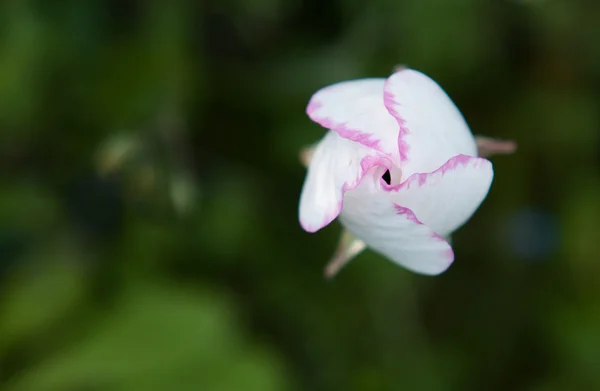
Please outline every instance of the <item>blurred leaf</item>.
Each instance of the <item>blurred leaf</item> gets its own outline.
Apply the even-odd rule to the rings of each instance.
[[[433,75],[452,74],[451,81],[466,83],[474,81],[480,76],[475,72],[502,55],[502,46],[496,44],[497,37],[493,31],[491,2],[478,0],[457,0],[450,2],[442,0],[397,2],[399,10],[395,15],[400,21],[391,32],[395,35],[398,61],[418,69],[422,69]],[[443,83],[447,89],[449,83]]]
[[[174,207],[177,213],[182,216],[188,215],[193,209],[198,202],[200,194],[199,189],[191,175],[184,172],[180,172],[171,174],[170,187],[170,196]]]
[[[0,302],[0,352],[9,345],[15,342],[22,342],[38,333],[42,333],[74,308],[83,299],[85,290],[83,271],[80,264],[74,264],[69,260],[65,259],[66,254],[73,255],[75,250],[66,248],[58,249],[46,245],[34,253],[17,270],[12,273],[8,285],[4,287],[4,297]]]
[[[260,221],[262,210],[259,203],[260,189],[257,183],[257,178],[253,176],[251,172],[244,172],[244,169],[235,170],[231,167],[224,167],[218,176],[215,186],[214,195],[207,195],[207,200],[202,213],[202,225],[199,235],[205,239],[205,246],[210,250],[223,255],[229,255],[243,253],[243,248],[250,249],[251,243],[263,239],[260,231],[255,224]]]
[[[596,235],[600,230],[600,220],[589,216],[600,216],[600,178],[584,173],[574,175],[573,188],[563,207],[562,214],[562,227],[564,238],[564,246],[565,266],[571,271],[574,284],[577,289],[585,297],[589,296],[595,300],[600,299],[600,291],[598,291],[597,277],[600,272],[600,244]]]
[[[29,132],[24,132],[23,125],[29,125],[36,112],[40,77],[43,72],[44,40],[44,30],[40,20],[25,2],[7,2],[0,5],[0,37],[0,125],[8,126],[4,129],[11,129],[10,135],[15,139],[30,136]]]
[[[60,218],[60,209],[54,197],[54,194],[50,193],[47,188],[41,186],[33,180],[23,180],[18,183],[3,186],[0,192],[0,220],[3,224],[11,226],[30,233],[45,233],[47,229],[51,228]]]
[[[279,391],[285,389],[285,379],[282,369],[272,355],[263,349],[243,342],[228,304],[216,294],[178,289],[154,282],[147,284],[134,284],[129,287],[116,307],[110,312],[100,317],[84,339],[75,346],[49,359],[17,380],[8,390],[44,391],[74,389],[93,389],[130,391],[141,390],[198,390],[225,391],[236,390]]]
[[[596,108],[595,101],[587,93],[573,89],[566,89],[547,86],[524,86],[523,91],[513,101],[508,113],[509,121],[520,129],[519,139],[527,140],[530,144],[540,149],[555,151],[564,154],[576,150],[578,155],[584,153],[588,156],[593,153],[600,140],[600,136],[597,130],[600,125],[600,117]],[[572,136],[577,133],[577,137]]]
[[[600,307],[595,299],[577,306],[567,305],[556,306],[553,316],[550,320],[550,328],[553,333],[553,343],[559,364],[562,369],[561,373],[569,373],[571,378],[568,389],[593,390],[600,388],[600,379],[597,374],[598,360],[598,351],[600,351],[600,336],[597,332],[600,328]]]

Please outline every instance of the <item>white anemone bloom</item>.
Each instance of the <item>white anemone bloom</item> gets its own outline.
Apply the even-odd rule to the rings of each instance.
[[[323,88],[314,94],[306,109],[310,118],[328,130],[324,137],[303,155],[308,171],[300,198],[299,215],[301,225],[307,232],[316,232],[338,218],[345,229],[337,253],[326,269],[326,274],[332,276],[346,262],[367,247],[381,254],[390,260],[416,273],[436,276],[446,270],[454,260],[454,254],[447,238],[470,218],[486,197],[493,179],[492,162],[478,156],[496,152],[505,153],[514,151],[514,143],[474,137],[460,112],[442,88],[428,76],[412,69],[401,69],[387,79],[375,78],[346,81]]]

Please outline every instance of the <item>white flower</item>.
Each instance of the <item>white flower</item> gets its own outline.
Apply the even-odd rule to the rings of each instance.
[[[303,159],[308,165],[308,173],[300,196],[299,215],[301,226],[308,232],[316,232],[338,217],[345,230],[337,254],[326,269],[326,275],[333,275],[346,262],[367,246],[398,264],[417,273],[435,275],[445,271],[454,260],[454,254],[446,238],[469,219],[487,195],[493,178],[492,162],[478,156],[478,143],[455,105],[437,83],[422,73],[409,69],[401,69],[387,79],[377,78],[341,82],[322,89],[313,95],[306,112],[311,119],[329,130],[313,148],[304,152]],[[514,144],[481,137],[479,147],[486,153],[514,151]]]

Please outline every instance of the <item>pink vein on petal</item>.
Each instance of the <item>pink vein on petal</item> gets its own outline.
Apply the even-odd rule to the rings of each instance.
[[[361,131],[350,129],[344,124],[342,124],[332,130],[337,131],[340,136],[349,140],[357,142],[365,146],[372,148],[376,150],[381,151],[380,144],[380,140],[373,138],[375,136],[371,133],[361,132]]]
[[[401,160],[408,160],[408,152],[410,147],[404,138],[409,132],[406,121],[396,110],[395,107],[400,105],[395,99],[395,94],[388,90],[388,83],[386,80],[386,84],[384,88],[384,104],[389,113],[396,119],[399,127],[398,141],[398,145],[399,153]]]
[[[373,134],[349,128],[346,123],[336,123],[329,117],[318,117],[314,116],[311,118],[325,128],[335,131],[343,138],[357,142],[363,145],[376,150],[381,151],[379,139],[375,139]]]
[[[445,175],[447,172],[452,171],[462,166],[472,165],[476,168],[483,164],[490,163],[487,159],[465,155],[461,154],[462,155],[457,155],[451,158],[439,168],[429,173],[414,173],[399,185],[383,187],[385,191],[398,191],[404,188],[409,189],[412,184],[415,183],[419,186],[425,185],[430,177],[438,174]]]
[[[412,210],[394,203],[394,207],[398,215],[402,215],[407,217],[406,218],[410,221],[419,225],[423,225],[423,223],[417,218]]]
[[[343,197],[346,192],[355,188],[359,185],[367,172],[371,167],[380,165],[389,169],[391,167],[391,163],[386,158],[375,156],[365,156],[360,161],[361,171],[353,181],[344,182],[341,189],[341,196],[340,201],[338,201],[337,207],[330,213],[324,216],[322,223],[318,226],[305,226],[301,220],[301,225],[309,232],[315,232],[319,229],[326,226],[334,220],[340,213],[343,207]]]
[[[397,215],[405,216],[408,220],[416,224],[420,225],[424,225],[416,216],[412,210],[394,203],[394,207],[396,211]],[[454,253],[451,247],[444,251],[444,256],[451,261],[455,260],[454,259]],[[432,231],[432,238],[447,243],[447,240],[442,237],[436,233]]]
[[[374,134],[354,129],[349,128],[346,123],[340,123],[336,122],[330,117],[320,117],[315,113],[324,106],[322,103],[314,99],[311,99],[306,109],[307,115],[315,122],[319,124],[323,127],[337,132],[342,137],[349,140],[357,142],[363,145],[381,152],[383,152],[380,146],[380,139],[375,138]]]

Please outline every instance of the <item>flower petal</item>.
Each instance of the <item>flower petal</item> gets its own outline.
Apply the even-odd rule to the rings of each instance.
[[[311,119],[326,128],[336,131],[340,136],[349,140],[355,141],[384,154],[397,164],[399,163],[399,154],[397,149],[399,128],[396,120],[384,106],[384,92],[385,78],[372,78],[342,82],[323,88],[313,95],[307,107],[306,112]]]
[[[344,195],[344,208],[340,216],[340,221],[348,231],[365,242],[368,247],[414,272],[431,275],[439,274],[448,268],[454,258],[450,245],[444,238],[467,221],[479,206],[487,194],[493,178],[492,164],[485,159],[463,155],[459,155],[452,158],[437,170],[430,173],[413,175],[399,186],[391,187],[376,181],[363,181],[354,189]]]
[[[300,197],[299,216],[301,225],[307,232],[315,232],[327,225],[339,215],[343,204],[343,194],[348,190],[355,188],[370,168],[374,166],[382,166],[381,170],[385,171],[386,167],[391,167],[391,162],[375,150],[358,143],[342,138],[335,132],[329,131],[325,136],[316,146],[313,153]]]
[[[414,174],[399,186],[397,190],[389,190],[388,197],[395,203],[413,211],[417,218],[441,236],[447,236],[464,224],[473,214],[485,198],[490,188],[493,178],[493,168],[491,162],[485,159],[463,155],[459,155],[450,159],[438,169],[433,172],[424,174]]]
[[[370,192],[366,185],[361,185],[356,189],[346,193],[345,201],[346,205],[339,219],[347,230],[367,244],[367,246],[396,263],[416,273],[428,275],[437,275],[446,270],[455,259],[450,245],[430,228],[420,222],[410,209],[395,205],[384,197],[378,197],[366,203],[363,197],[365,192]]]
[[[405,69],[395,73],[386,80],[384,91],[384,100],[386,108],[397,120],[399,127],[398,148],[403,163],[401,167],[405,178],[414,173],[432,172],[453,156],[461,154],[477,156],[477,149],[473,135],[458,109],[439,85],[429,77],[417,71],[410,69]]]

